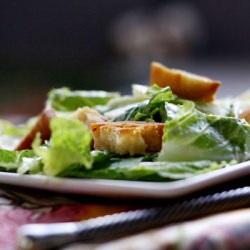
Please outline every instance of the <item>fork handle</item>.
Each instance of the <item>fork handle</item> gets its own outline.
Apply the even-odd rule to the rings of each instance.
[[[18,243],[21,250],[52,250],[75,242],[94,243],[98,243],[106,241],[126,235],[131,234],[165,225],[171,223],[178,222],[214,213],[240,208],[248,207],[250,204],[250,186],[239,188],[198,197],[188,200],[177,202],[164,206],[131,211],[114,214],[91,219],[81,222],[56,223],[46,224],[32,224],[21,227],[18,237]]]

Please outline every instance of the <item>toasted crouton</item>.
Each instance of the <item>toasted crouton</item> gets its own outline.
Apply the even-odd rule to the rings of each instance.
[[[51,134],[50,126],[50,122],[51,118],[55,116],[55,113],[53,109],[45,109],[40,115],[37,120],[36,122],[30,130],[17,146],[15,150],[31,149],[33,140],[34,140],[37,133],[40,133],[40,135],[42,142],[49,139]]]
[[[162,144],[162,139],[164,124],[162,123],[130,122],[132,121],[128,122],[116,122],[94,123],[90,126],[93,134],[94,142],[94,148],[97,150],[107,150],[114,153],[121,155],[137,155],[144,154],[148,152],[156,152],[160,151]]]
[[[250,106],[249,108],[243,111],[239,116],[239,118],[244,119],[249,123],[250,123]]]
[[[106,122],[107,120],[107,118],[106,118],[97,111],[91,108],[87,107],[85,107],[77,109],[75,113],[74,112],[74,117],[78,120],[82,122],[88,126],[90,129],[90,127],[92,123],[101,122]]]
[[[153,62],[151,65],[150,85],[156,84],[162,87],[170,86],[174,94],[182,98],[198,101],[211,102],[215,99],[215,95],[217,91],[221,84],[220,82],[212,80],[212,79],[194,74],[185,71],[173,69],[168,68],[163,65],[159,63]]]

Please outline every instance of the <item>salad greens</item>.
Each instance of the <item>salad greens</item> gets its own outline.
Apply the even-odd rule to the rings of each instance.
[[[210,115],[205,114],[195,109],[194,104],[191,102],[187,101],[172,120],[166,123],[163,139],[163,147],[158,158],[159,161],[189,161],[198,160],[229,161],[233,159],[239,162],[244,161],[250,158],[250,128],[249,124],[242,120],[231,117]]]
[[[37,157],[36,156],[32,150],[12,151],[10,150],[0,149],[0,170],[3,171],[13,172],[17,172],[18,169],[24,167],[25,161],[24,159],[31,159],[32,162],[35,162]],[[38,166],[37,162],[36,165],[37,166]]]
[[[151,88],[152,96],[146,101],[140,103],[133,107],[132,107],[113,119],[113,121],[136,121],[159,122],[166,122],[168,118],[168,113],[172,111],[176,110],[178,104],[182,104],[182,100],[178,98],[174,95],[169,87],[161,89],[160,87],[154,86]],[[170,104],[176,104],[171,106]]]
[[[77,120],[68,119],[57,117],[51,120],[51,129],[52,135],[50,141],[47,145],[39,145],[39,141],[35,141],[33,148],[36,155],[41,157],[41,159],[44,164],[44,172],[46,175],[50,175],[54,176],[59,174],[66,168],[70,167],[75,164],[78,164],[90,169],[93,160],[90,154],[90,145],[92,137],[89,130],[86,125]]]
[[[228,163],[224,162],[219,163],[211,161],[201,161],[179,162],[152,162],[144,161],[138,157],[138,158],[112,159],[105,167],[105,163],[101,168],[95,167],[87,171],[82,171],[82,169],[72,169],[71,171],[63,173],[65,176],[91,179],[93,178],[102,179],[129,180],[152,181],[158,182],[161,181],[170,181],[182,179],[190,177],[208,172],[225,167],[233,163],[233,162]]]
[[[45,107],[53,108],[58,115],[50,121],[51,138],[43,143],[38,132],[33,142],[32,149],[18,151],[14,149],[17,144],[29,130],[34,122],[29,121],[21,126],[17,126],[5,121],[0,121],[0,170],[14,172],[22,174],[42,174],[52,176],[83,178],[97,178],[127,180],[162,181],[172,181],[186,178],[218,169],[250,159],[250,125],[244,120],[239,118],[233,107],[233,102],[223,101],[208,104],[182,99],[172,93],[170,87],[162,88],[155,86],[148,87],[140,85],[134,85],[132,95],[123,96],[117,93],[102,91],[76,91],[65,88],[50,90]],[[91,131],[85,124],[74,117],[74,112],[78,109],[86,106],[91,107],[100,113],[110,121],[136,121],[164,123],[164,130],[162,148],[159,152],[133,156],[125,155],[118,155],[111,152],[94,150],[93,148]],[[237,101],[237,107],[246,105],[246,101]]]
[[[60,111],[74,111],[76,108],[86,106],[92,107],[98,105],[103,105],[107,104],[108,101],[115,97],[119,97],[118,93],[103,91],[72,91],[68,88],[64,88],[54,89],[49,92],[49,97],[48,101],[49,101],[51,106],[57,110]]]

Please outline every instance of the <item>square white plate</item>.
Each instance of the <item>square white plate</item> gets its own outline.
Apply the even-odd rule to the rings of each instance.
[[[33,188],[37,188],[56,192],[99,196],[103,197],[122,198],[174,198],[194,192],[218,184],[241,177],[243,177],[250,174],[250,161],[249,161],[234,165],[218,170],[182,180],[170,182],[154,182],[132,181],[113,180],[95,179],[81,179],[65,178],[49,177],[41,175],[23,175],[11,173],[0,172],[0,184],[5,184]]]

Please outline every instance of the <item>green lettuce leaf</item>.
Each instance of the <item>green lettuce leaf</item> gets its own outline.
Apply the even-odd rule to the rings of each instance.
[[[239,162],[246,160],[250,158],[250,125],[242,120],[231,117],[211,115],[207,115],[199,111],[194,108],[194,102],[186,101],[174,118],[165,125],[163,140],[163,146],[158,158],[159,161],[195,161],[199,160],[226,161],[230,161],[234,159]]]
[[[123,113],[113,119],[113,121],[136,121],[159,122],[165,122],[169,117],[169,113],[175,112],[178,110],[178,106],[184,102],[174,95],[169,87],[163,88],[155,87],[148,90],[152,95],[148,101],[142,102],[131,108],[127,110]]]
[[[108,103],[111,99],[119,96],[119,94],[114,92],[98,91],[83,91],[77,90],[73,91],[68,88],[61,88],[57,89],[54,89],[49,92],[48,100],[48,104],[46,105],[49,105],[58,111],[73,111],[80,107],[88,106],[91,107],[98,105],[104,105]]]
[[[3,171],[12,172],[16,172],[21,165],[23,164],[23,160],[27,158],[29,158],[31,159],[35,157],[33,150],[29,150],[15,151],[10,150],[0,149],[0,170]]]
[[[60,117],[52,118],[51,125],[51,129],[52,133],[50,141],[47,145],[39,145],[39,142],[36,140],[33,146],[36,154],[41,157],[42,161],[44,165],[44,174],[52,176],[57,176],[66,169],[71,167],[75,165],[80,165],[86,168],[91,168],[92,164],[93,158],[90,153],[91,144],[92,136],[89,130],[86,125],[77,120],[72,120]]]
[[[148,86],[141,85],[137,84],[133,84],[132,87],[132,95],[124,95],[116,97],[110,100],[107,104],[103,105],[99,105],[95,107],[96,110],[108,117],[114,118],[112,117],[118,116],[116,115],[112,115],[119,113],[119,114],[130,107],[134,106],[138,103],[142,102],[146,100],[150,97],[149,88]]]
[[[105,165],[97,167],[93,166],[93,168],[89,170],[78,169],[76,168],[69,172],[65,173],[66,176],[82,178],[93,179],[112,179],[117,180],[152,181],[173,181],[187,178],[208,172],[223,168],[231,164],[224,162],[219,163],[211,161],[204,161],[182,162],[143,162],[141,157],[137,158],[114,159],[108,163],[107,161]]]

